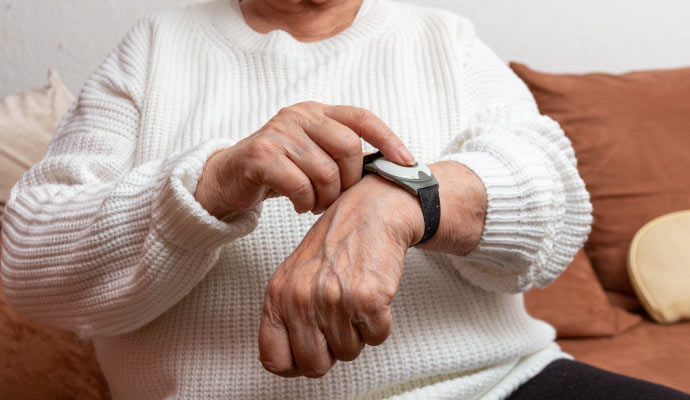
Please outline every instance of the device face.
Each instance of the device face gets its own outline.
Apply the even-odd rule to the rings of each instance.
[[[429,179],[432,175],[431,170],[425,165],[420,165],[417,163],[411,167],[405,167],[394,163],[384,158],[380,158],[373,161],[372,164],[382,173],[389,176],[411,181],[424,181]]]

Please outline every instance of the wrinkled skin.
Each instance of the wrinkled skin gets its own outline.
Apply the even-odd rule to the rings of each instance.
[[[269,283],[265,294],[263,314],[259,334],[260,359],[265,369],[275,374],[286,377],[304,376],[314,378],[324,376],[337,360],[346,361],[354,360],[367,344],[375,346],[384,342],[392,330],[391,305],[402,274],[404,257],[409,245],[419,238],[415,226],[424,225],[418,200],[412,195],[377,176],[369,175],[339,198],[316,222],[293,253],[277,268]]]
[[[195,193],[196,200],[212,215],[220,219],[232,212],[246,211],[268,198],[282,196],[289,198],[298,214],[309,211],[319,214],[324,211],[345,191],[361,180],[363,158],[361,138],[380,150],[388,159],[401,165],[413,165],[414,158],[394,132],[379,118],[368,110],[351,106],[322,104],[315,102],[303,102],[282,109],[260,129],[231,147],[218,151],[210,157],[204,168]],[[401,149],[406,149],[404,158]]]

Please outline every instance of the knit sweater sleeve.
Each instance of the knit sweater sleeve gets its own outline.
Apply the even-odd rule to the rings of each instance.
[[[585,186],[577,171],[577,164],[573,148],[559,125],[549,117],[540,115],[533,98],[526,86],[489,48],[476,37],[471,25],[463,31],[458,44],[462,49],[459,53],[463,67],[463,93],[472,109],[468,124],[448,145],[440,160],[459,162],[471,169],[482,181],[487,191],[488,206],[482,235],[478,246],[465,257],[444,254],[466,280],[486,290],[501,292],[519,292],[548,285],[565,269],[585,240],[590,230],[592,209]]]
[[[228,223],[215,219],[195,201],[193,194],[207,158],[216,151],[233,144],[223,140],[203,143],[191,149],[148,162],[136,164],[136,145],[147,133],[141,131],[150,47],[151,23],[143,19],[130,32],[85,85],[79,98],[59,127],[44,159],[32,168],[13,189],[5,210],[2,238],[2,281],[8,301],[19,311],[35,319],[77,332],[82,337],[116,335],[132,331],[155,319],[186,296],[216,263],[223,244],[247,234],[257,226],[260,206],[241,214]]]

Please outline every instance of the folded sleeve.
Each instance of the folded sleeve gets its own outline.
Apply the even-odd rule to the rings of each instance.
[[[485,45],[476,37],[471,27],[463,31],[460,45],[459,60],[463,65],[463,92],[469,109],[467,123],[446,148],[438,161],[452,161],[460,163],[472,170],[483,181],[487,194],[487,212],[479,245],[465,256],[443,254],[466,280],[486,290],[514,293],[548,285],[566,268],[590,233],[592,207],[584,184],[577,170],[577,161],[571,144],[558,124],[547,116],[540,115],[533,97],[523,82]]]
[[[32,168],[13,189],[5,210],[2,237],[2,280],[6,297],[15,309],[32,318],[77,332],[82,337],[117,335],[135,330],[164,313],[190,292],[216,263],[223,245],[251,232],[258,224],[260,205],[225,223],[213,217],[193,198],[205,162],[215,151],[234,145],[226,140],[210,141],[160,159],[137,163],[137,146],[142,136],[156,137],[140,130],[145,100],[151,25],[143,19],[129,33],[84,86],[79,98],[59,127],[44,159]]]

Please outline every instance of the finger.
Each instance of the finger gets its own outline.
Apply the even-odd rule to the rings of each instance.
[[[268,186],[276,192],[289,198],[293,204],[296,212],[303,213],[313,209],[316,203],[316,196],[310,179],[296,164],[287,157],[279,156],[274,159],[271,165],[263,166],[260,170],[259,183]]]
[[[269,189],[266,193],[265,197],[266,199],[279,197],[282,195],[273,189]]]
[[[385,123],[369,110],[351,106],[338,105],[334,106],[330,105],[323,105],[325,115],[349,127],[362,138],[369,143],[380,150],[386,158],[400,165],[414,165],[414,158],[411,153],[398,137]]]
[[[341,191],[344,191],[355,184],[361,179],[362,171],[362,146],[361,139],[353,130],[333,119],[329,118],[314,118],[302,120],[302,127],[309,137],[319,146],[328,153],[331,158],[337,163],[340,173]]]
[[[341,310],[337,310],[333,307],[328,309],[328,313],[329,317],[324,324],[323,330],[331,350],[335,358],[342,361],[351,361],[357,358],[363,349],[365,344],[358,330],[352,323],[348,315]]]
[[[355,323],[363,340],[367,345],[376,346],[382,344],[389,336],[392,330],[392,317],[389,305],[388,306],[375,313],[369,313],[361,314],[359,318]]]
[[[288,333],[281,321],[273,321],[265,312],[261,321],[259,332],[259,358],[264,368],[271,373],[284,377],[292,377],[301,376],[293,357]]]
[[[327,341],[323,333],[315,322],[306,318],[295,317],[287,321],[287,327],[289,335],[292,352],[295,362],[301,374],[310,378],[318,378],[324,376],[336,361],[328,348]],[[299,311],[298,314],[293,313],[290,315],[299,315]]]
[[[291,136],[291,140],[285,142],[283,146],[290,160],[301,169],[306,176],[310,179],[316,195],[315,205],[312,210],[316,213],[323,211],[329,207],[338,197],[341,191],[340,169],[337,163],[318,145],[306,134],[303,133],[300,135]]]
[[[320,291],[317,297],[319,300],[318,309],[321,310],[319,313],[318,323],[325,335],[328,342],[328,345],[336,359],[343,361],[351,361],[358,357],[365,345],[356,328],[351,322],[350,315],[343,302],[341,285],[339,279],[333,279],[333,275],[327,274],[321,275],[319,285]]]

